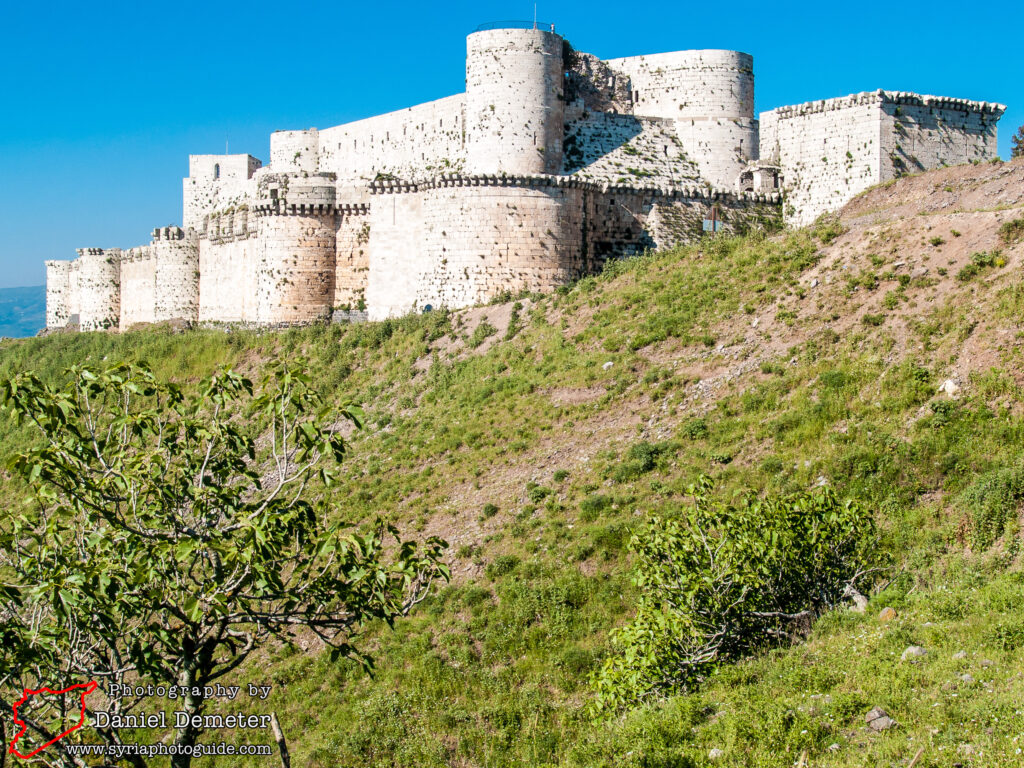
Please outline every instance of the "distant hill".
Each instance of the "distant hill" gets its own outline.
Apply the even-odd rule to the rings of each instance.
[[[45,286],[36,286],[9,288],[0,288],[0,337],[11,337],[18,338],[35,336],[37,332],[45,327]]]

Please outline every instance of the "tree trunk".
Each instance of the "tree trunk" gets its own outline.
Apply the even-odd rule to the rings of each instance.
[[[187,689],[187,693],[182,699],[183,706],[182,710],[190,717],[201,712],[203,705],[203,697],[193,695],[192,691],[196,685],[196,660],[192,655],[183,656],[183,665],[177,681],[179,686],[183,686]],[[192,759],[191,748],[195,746],[198,733],[198,729],[189,723],[183,727],[176,728],[175,737],[173,743],[176,748],[177,754],[171,755],[170,768],[190,768]],[[181,754],[183,750],[187,750],[187,754]]]

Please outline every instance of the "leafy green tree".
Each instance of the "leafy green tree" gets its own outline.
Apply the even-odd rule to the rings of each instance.
[[[640,704],[699,683],[719,662],[732,660],[759,647],[800,637],[819,614],[836,606],[871,573],[877,544],[871,514],[852,501],[840,502],[828,488],[780,498],[759,499],[749,494],[729,503],[711,500],[712,482],[704,476],[688,490],[694,503],[675,517],[656,518],[632,536],[630,546],[637,559],[634,581],[641,593],[636,618],[612,637],[617,650],[594,675],[598,710],[609,711]]]
[[[72,368],[69,387],[55,390],[28,373],[0,385],[3,408],[38,428],[41,444],[18,453],[10,463],[35,492],[25,511],[5,514],[0,524],[0,696],[11,702],[25,690],[96,680],[104,692],[113,684],[173,684],[188,690],[176,704],[189,715],[201,715],[209,702],[200,689],[225,678],[268,642],[292,642],[298,633],[368,667],[373,663],[352,644],[358,627],[375,618],[391,624],[423,600],[433,582],[449,575],[442,558],[446,543],[433,537],[420,544],[399,540],[397,530],[379,521],[367,534],[354,533],[330,522],[325,502],[309,489],[313,479],[330,487],[346,450],[343,427],[360,425],[360,410],[350,404],[328,408],[299,369],[275,368],[255,391],[252,381],[226,370],[201,383],[194,398],[172,384],[158,382],[146,366],[121,364],[102,370]],[[47,743],[79,711],[59,700],[28,703],[20,713],[29,729],[17,746]],[[44,765],[85,765],[63,746],[74,737],[113,746],[122,743],[121,728],[84,728],[40,753]],[[187,767],[204,729],[191,724],[173,729],[173,768]],[[129,696],[102,703],[104,710],[122,716],[142,709],[143,697]],[[143,757],[123,758],[138,768],[149,764]]]
[[[1022,157],[1024,157],[1024,124],[1017,129],[1015,134],[1011,138],[1011,159]]]

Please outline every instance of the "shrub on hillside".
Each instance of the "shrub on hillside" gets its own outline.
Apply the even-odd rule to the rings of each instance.
[[[976,550],[988,549],[1003,535],[1009,522],[1017,517],[1019,508],[1024,499],[1024,465],[1014,467],[1004,467],[985,473],[965,491],[962,500],[970,516],[970,530],[969,541],[972,548]]]
[[[1024,157],[1024,124],[1018,128],[1016,133],[1011,138],[1012,147],[1011,148],[1011,159],[1022,157]]]
[[[694,499],[690,508],[670,517],[656,518],[632,536],[629,546],[637,561],[634,581],[641,594],[636,618],[612,636],[616,651],[593,676],[598,711],[633,706],[697,684],[718,665],[770,644],[790,641],[803,635],[818,616],[834,607],[871,571],[877,542],[871,513],[853,501],[840,501],[828,488],[788,496],[759,499],[750,494],[728,503],[711,500],[712,482],[706,476],[688,490]]]

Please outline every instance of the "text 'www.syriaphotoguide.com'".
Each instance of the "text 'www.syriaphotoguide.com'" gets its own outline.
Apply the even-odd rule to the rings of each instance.
[[[214,744],[193,745],[155,744],[85,745],[66,745],[67,752],[74,756],[99,756],[116,757],[138,756],[149,757],[182,755],[197,756],[226,755],[246,755],[267,756],[273,753],[270,745],[239,745],[220,743]]]

